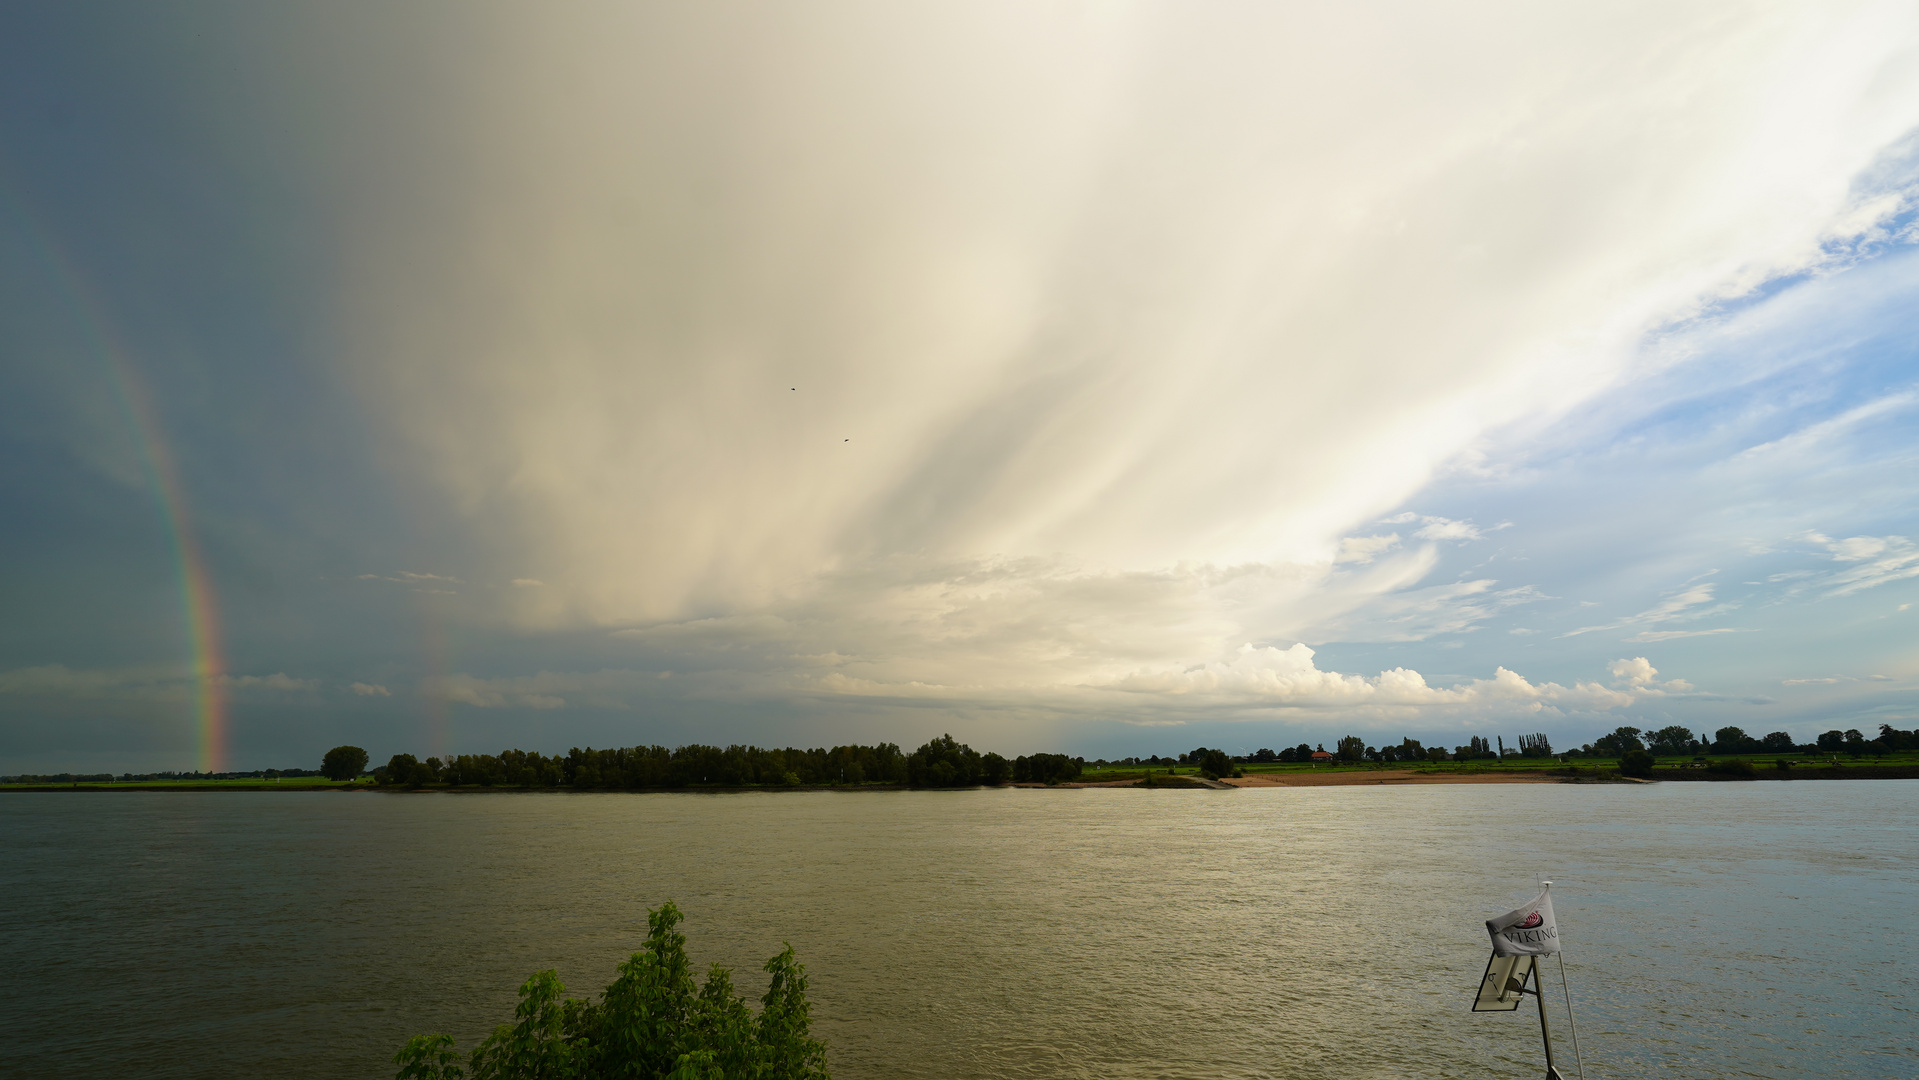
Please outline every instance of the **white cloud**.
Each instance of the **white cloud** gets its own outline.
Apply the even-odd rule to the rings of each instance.
[[[430,682],[423,687],[427,695],[480,708],[499,708],[518,707],[542,710],[563,708],[566,703],[563,696],[529,689],[533,685],[552,681],[553,677],[543,672],[541,676],[518,678],[487,679],[461,673],[455,673]]]
[[[1648,643],[1695,637],[1704,637],[1754,631],[1744,628],[1715,628],[1711,629],[1682,631],[1675,630],[1663,631],[1643,631],[1621,640],[1628,643]]]
[[[1468,634],[1543,596],[1505,560],[1460,571],[1444,561],[1501,526],[1418,493],[1495,431],[1550,425],[1639,372],[1646,338],[1782,275],[1819,270],[1899,210],[1854,181],[1919,121],[1908,14],[1810,3],[1757,13],[1505,3],[1467,13],[1412,5],[1383,21],[1363,9],[1149,4],[1037,7],[988,3],[756,12],[762,32],[740,37],[735,12],[636,5],[531,13],[507,5],[461,9],[463,48],[435,62],[435,91],[338,124],[342,145],[407,146],[406,154],[341,153],[323,188],[355,211],[340,238],[340,350],[431,561],[452,573],[386,570],[363,579],[462,598],[428,610],[509,632],[592,629],[703,693],[726,677],[739,692],[924,695],[928,700],[1060,700],[1126,679],[1219,677],[1226,698],[1281,681],[1340,700],[1569,704],[1590,692],[1512,675],[1436,689],[1410,671],[1316,677],[1233,651],[1242,641],[1425,641]],[[432,682],[429,694],[479,708],[628,707],[663,675],[481,671]],[[1712,585],[1696,585],[1625,621],[1647,641],[1714,634]],[[340,79],[381,81],[329,40]],[[1490,632],[1473,646],[1531,644]]]
[[[1379,555],[1398,545],[1400,538],[1397,533],[1385,535],[1375,535],[1363,537],[1349,537],[1341,540],[1339,552],[1335,558],[1335,563],[1351,563],[1364,564],[1372,562]]]
[[[1835,541],[1813,533],[1809,538],[1826,546],[1833,561],[1854,564],[1851,568],[1831,575],[1825,581],[1828,596],[1842,596],[1896,581],[1919,576],[1919,546],[1904,536],[1869,537],[1860,535]]]
[[[1850,431],[1869,421],[1900,412],[1919,404],[1919,394],[1910,389],[1883,396],[1831,418],[1808,426],[1788,436],[1752,447],[1742,453],[1741,457],[1753,457],[1765,454],[1780,454],[1789,458],[1803,455],[1817,445]]]
[[[1798,678],[1782,680],[1782,685],[1792,686],[1799,685],[1828,685],[1866,681],[1873,682],[1882,682],[1897,681],[1889,676],[1876,674],[1864,677],[1854,676],[1834,676],[1811,678]]]
[[[1696,619],[1730,610],[1738,605],[1723,603],[1713,606],[1715,595],[1715,584],[1707,582],[1688,585],[1668,595],[1651,608],[1611,623],[1582,627],[1559,636],[1568,637],[1639,624],[1655,624],[1679,620]],[[1642,640],[1664,640],[1647,637]]]
[[[1784,5],[1759,12],[1507,4],[1470,14],[1413,6],[1382,22],[1365,10],[1151,4],[1050,9],[973,3],[758,14],[766,33],[742,40],[720,8],[674,14],[644,5],[560,13],[473,8],[475,45],[436,70],[450,107],[403,162],[360,154],[345,181],[360,231],[342,237],[345,351],[400,460],[484,581],[540,566],[545,584],[476,598],[519,627],[632,627],[811,610],[847,612],[854,626],[801,629],[811,652],[882,625],[905,626],[928,671],[896,682],[1025,682],[1035,640],[1111,664],[1154,641],[1168,664],[1229,641],[1281,639],[1410,588],[1405,578],[1313,576],[1301,567],[1409,570],[1400,553],[1348,534],[1414,496],[1438,470],[1502,424],[1547,425],[1631,371],[1645,336],[1781,275],[1827,267],[1898,212],[1900,202],[1854,182],[1919,121],[1910,13],[1897,6]],[[1071,563],[1086,576],[994,574],[996,595],[956,582],[908,590],[887,580],[896,559],[1002,568]],[[1187,644],[1152,623],[1165,610],[1112,607],[1094,627],[1081,590],[1154,591],[1206,640]],[[1474,625],[1491,585],[1429,600],[1461,606],[1402,632]],[[1482,536],[1471,521],[1414,516],[1426,544]],[[422,126],[403,104],[368,121],[393,136]],[[1171,600],[1182,567],[1207,567],[1216,580]]]
[[[1874,559],[1884,553],[1892,543],[1905,541],[1903,537],[1882,538],[1876,537],[1853,537],[1840,540],[1827,542],[1834,560],[1845,562],[1860,562]]]
[[[1449,519],[1441,516],[1422,515],[1415,512],[1408,511],[1380,521],[1384,524],[1407,524],[1419,521],[1423,526],[1414,533],[1417,538],[1431,541],[1450,540],[1475,540],[1483,538],[1481,530],[1470,521]],[[1495,528],[1506,528],[1511,523],[1505,523]]]
[[[1839,569],[1798,569],[1771,574],[1766,580],[1768,584],[1786,584],[1783,596],[1792,597],[1815,593],[1825,598],[1846,596],[1893,582],[1919,577],[1919,546],[1903,535],[1834,537],[1810,530],[1793,538],[1821,549],[1826,561],[1841,564]]]
[[[1481,532],[1470,522],[1434,517],[1424,518],[1426,524],[1414,534],[1421,539],[1434,540],[1475,540],[1483,538]]]
[[[1492,677],[1449,688],[1429,686],[1418,672],[1404,668],[1390,669],[1370,678],[1317,669],[1313,650],[1300,642],[1286,649],[1243,645],[1231,658],[1184,669],[1132,672],[1105,687],[1142,695],[1228,699],[1271,707],[1327,706],[1348,707],[1440,707],[1526,713],[1545,710],[1601,711],[1634,704],[1635,696],[1588,682],[1566,687],[1555,683],[1535,684],[1501,666]]]
[[[843,672],[834,671],[815,679],[812,685],[820,691],[831,694],[872,697],[879,696],[890,698],[925,698],[949,701],[963,694],[965,689],[913,681],[889,683],[846,676]]]
[[[1881,0],[1702,5],[1340,6],[951,2],[747,8],[705,5],[466,5],[432,14],[433,62],[388,46],[421,27],[324,19],[285,39],[332,62],[199,64],[298,81],[243,97],[302,104],[302,124],[256,109],[277,131],[231,150],[299,161],[293,217],[351,208],[329,229],[328,360],[353,394],[358,452],[313,461],[374,461],[399,498],[324,503],[402,521],[316,522],[363,566],[357,601],[421,600],[414,621],[356,614],[354,636],[313,652],[354,671],[405,663],[413,630],[469,642],[465,671],[424,689],[467,710],[637,708],[648,699],[760,695],[792,707],[731,711],[762,731],[807,708],[842,717],[889,697],[926,710],[974,705],[1025,718],[1068,706],[1140,720],[1183,709],[1542,709],[1691,692],[1654,672],[1594,691],[1561,671],[1598,672],[1621,638],[1681,653],[1701,683],[1767,682],[1841,649],[1863,664],[1904,664],[1852,646],[1886,629],[1868,617],[1832,635],[1761,602],[1875,588],[1872,616],[1909,592],[1911,479],[1869,484],[1793,467],[1901,439],[1919,390],[1881,385],[1884,327],[1909,323],[1919,250],[1836,272],[1911,227],[1919,10]],[[190,697],[191,674],[46,670],[0,677],[4,692]],[[1755,361],[1792,303],[1821,333],[1818,379],[1772,380],[1787,361]],[[1241,648],[1241,644],[1403,642],[1361,676]],[[1728,565],[1762,586],[1679,579],[1817,521],[1837,540]],[[341,618],[233,580],[231,626],[259,625],[258,604]],[[227,683],[260,701],[316,684],[281,672]],[[269,564],[248,549],[276,531],[232,519],[233,566]],[[1898,319],[1852,319],[1863,280],[1877,278]],[[1695,392],[1719,347],[1742,400]],[[1512,484],[1563,451],[1575,483]],[[1546,603],[1561,584],[1608,598],[1605,613]],[[1626,399],[1646,424],[1597,424],[1600,405]],[[573,644],[593,672],[532,671]],[[364,110],[362,87],[421,86]],[[383,685],[328,683],[363,698],[396,696]],[[316,130],[336,153],[297,153]],[[1127,679],[1186,690],[1113,689]]]
[[[438,587],[449,584],[464,584],[462,580],[456,577],[427,573],[412,572],[402,570],[390,575],[364,573],[357,575],[357,580],[373,580],[393,582],[410,586],[413,592],[426,594],[449,595],[458,595],[457,590]]]
[[[1489,578],[1420,587],[1431,552],[1395,555],[1354,570],[1330,565],[1190,565],[1123,574],[1105,573],[1063,560],[932,562],[898,559],[794,599],[764,614],[660,623],[617,631],[614,638],[632,642],[660,664],[695,670],[719,664],[736,672],[736,690],[848,692],[914,698],[943,693],[948,701],[1061,701],[1143,669],[1183,670],[1230,651],[1251,626],[1282,626],[1295,640],[1307,633],[1346,640],[1413,641],[1469,631],[1500,612],[1539,598],[1530,587],[1500,588]]]
[[[1657,679],[1658,671],[1645,657],[1616,660],[1610,664],[1608,669],[1616,682],[1623,683],[1636,694],[1655,696],[1693,692],[1695,688],[1687,681],[1680,679],[1669,680],[1662,682]]]
[[[0,693],[26,696],[123,698],[167,702],[182,702],[188,700],[197,681],[189,671],[170,667],[127,667],[107,669],[75,669],[60,665],[43,665],[0,672]]]
[[[60,665],[45,665],[0,672],[0,694],[66,697],[132,699],[162,702],[183,702],[190,699],[201,680],[194,672],[183,668],[154,666],[95,669],[75,669]],[[230,690],[292,692],[317,690],[318,680],[295,678],[282,672],[265,675],[219,675],[212,680],[217,685]]]
[[[565,672],[543,671],[527,676],[484,678],[460,672],[424,683],[421,690],[425,695],[484,709],[515,708],[554,710],[572,707],[626,710],[635,707],[635,702],[653,691],[671,673],[615,669],[604,669],[594,672]],[[750,685],[751,680],[742,680],[739,688],[764,691],[764,684]]]
[[[1658,672],[1645,657],[1616,660],[1608,668],[1616,681],[1622,681],[1633,687],[1637,687],[1651,684]]]
[[[1439,635],[1469,633],[1509,609],[1545,598],[1532,586],[1499,589],[1493,579],[1474,579],[1438,585],[1378,592],[1365,597],[1364,603],[1349,612],[1316,620],[1317,637],[1350,641],[1423,641]]]
[[[228,687],[248,689],[260,689],[284,691],[310,691],[318,688],[318,681],[310,679],[298,679],[282,673],[275,673],[264,676],[243,675],[239,676],[222,676],[219,681]]]

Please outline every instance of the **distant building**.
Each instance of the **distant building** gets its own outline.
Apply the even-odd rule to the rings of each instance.
[[[1329,752],[1322,750],[1314,752],[1311,757],[1314,764],[1323,763],[1332,763],[1335,759],[1335,755]]]

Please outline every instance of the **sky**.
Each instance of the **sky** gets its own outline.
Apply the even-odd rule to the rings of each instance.
[[[1919,720],[1919,13],[1909,3],[1412,3],[1052,2],[135,4],[76,1],[0,8],[0,770],[309,769],[334,744],[417,755],[660,743],[917,744],[946,731],[983,750],[1123,755],[1415,738],[1440,746],[1541,731],[1563,750],[1621,726],[1816,733]]]

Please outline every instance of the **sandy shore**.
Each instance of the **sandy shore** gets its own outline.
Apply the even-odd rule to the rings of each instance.
[[[1329,771],[1323,772],[1260,773],[1218,782],[1239,788],[1431,784],[1557,783],[1565,779],[1542,771],[1486,772],[1467,774],[1441,773],[1423,773],[1411,770]],[[1137,781],[1097,782],[1066,785],[1080,787],[1114,787],[1133,786]]]
[[[1537,770],[1506,772],[1487,772],[1468,774],[1422,773],[1411,770],[1374,770],[1313,773],[1252,774],[1239,779],[1227,779],[1222,782],[1238,787],[1261,787],[1348,786],[1386,784],[1447,784],[1556,783],[1565,779]]]

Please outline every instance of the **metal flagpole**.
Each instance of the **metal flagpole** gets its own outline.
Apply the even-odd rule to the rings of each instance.
[[[1583,1071],[1583,1059],[1580,1052],[1577,1036],[1576,1021],[1574,1017],[1570,1000],[1569,985],[1566,978],[1562,953],[1557,955],[1562,978],[1562,987],[1568,1012],[1569,1024],[1571,1028],[1575,1055],[1576,1065],[1578,1069],[1580,1080],[1584,1080]]]
[[[1533,993],[1537,1002],[1542,1033],[1542,1041],[1544,1045],[1546,1062],[1548,1069],[1547,1076],[1548,1080],[1558,1080],[1559,1076],[1554,1066],[1551,1045],[1544,1000],[1542,980],[1536,979]],[[1537,957],[1534,957],[1534,973],[1538,973]]]

